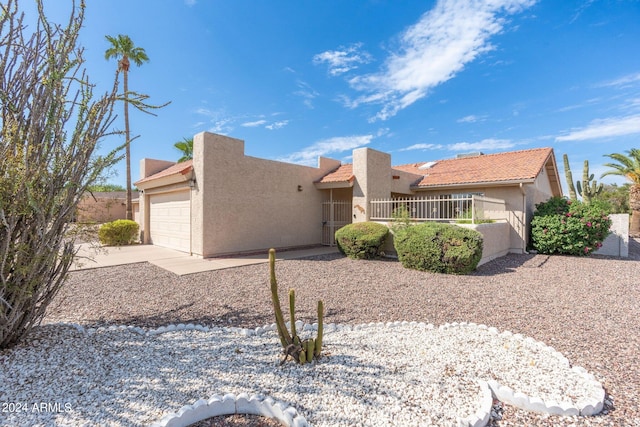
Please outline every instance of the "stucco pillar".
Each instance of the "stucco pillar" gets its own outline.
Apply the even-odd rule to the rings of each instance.
[[[369,202],[373,199],[388,198],[391,196],[391,158],[389,154],[368,148],[361,148],[353,151],[353,172],[355,179],[353,189],[353,222],[362,222],[367,221],[371,218]]]
[[[143,235],[143,239],[142,243],[147,244],[151,244],[150,233],[150,197],[144,192],[139,194],[139,206],[141,211],[140,215],[142,219]]]

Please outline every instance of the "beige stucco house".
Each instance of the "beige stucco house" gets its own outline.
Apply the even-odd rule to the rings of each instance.
[[[330,243],[337,224],[377,219],[375,200],[404,197],[476,194],[504,201],[504,223],[501,228],[503,252],[520,252],[525,251],[528,233],[527,225],[537,203],[562,194],[554,153],[551,147],[485,155],[480,154],[439,161],[392,166],[390,154],[367,148],[353,150],[353,164],[342,164],[337,160],[319,157],[317,168],[245,156],[243,140],[205,132],[194,136],[193,160],[181,163],[149,159],[141,159],[141,179],[135,183],[140,191],[137,219],[141,225],[143,242],[168,247],[203,257],[210,257],[275,248],[290,248]]]

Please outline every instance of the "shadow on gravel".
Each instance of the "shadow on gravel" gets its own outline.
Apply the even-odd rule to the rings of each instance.
[[[564,257],[568,259],[585,259],[585,257],[580,257],[565,255],[522,254],[507,254],[507,255],[496,259],[486,263],[477,268],[471,275],[474,276],[491,276],[501,274],[514,273],[519,268],[539,268],[544,266],[551,256]],[[630,261],[636,261],[640,260],[640,238],[629,238],[629,244],[628,257],[621,257],[593,254],[586,258],[601,260]]]
[[[224,307],[228,310],[224,314],[215,316],[204,315],[194,316],[193,311],[201,310],[198,308],[191,310],[195,303],[188,303],[160,313],[143,315],[123,316],[114,317],[108,320],[101,319],[89,320],[83,325],[91,327],[98,327],[116,325],[134,325],[147,328],[156,328],[173,324],[194,324],[206,326],[223,326],[246,327],[253,328],[257,325],[264,325],[274,323],[273,315],[261,315],[255,312],[251,312],[247,309],[235,309],[229,306]]]
[[[539,267],[543,265],[549,257],[545,255],[531,254],[508,254],[504,256],[488,262],[478,267],[471,275],[474,276],[491,276],[499,274],[515,273],[518,268],[525,267]]]

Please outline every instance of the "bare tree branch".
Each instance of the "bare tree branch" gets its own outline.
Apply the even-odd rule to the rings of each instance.
[[[93,92],[94,88],[82,66],[84,61],[77,40],[84,17],[85,3],[73,3],[69,18],[64,26],[51,23],[46,18],[42,0],[38,0],[38,19],[34,30],[27,29],[17,0],[3,1],[0,22],[0,99],[1,103],[0,164],[0,349],[14,345],[42,320],[47,307],[62,285],[76,253],[73,239],[66,236],[82,195],[108,168],[120,159],[118,149],[102,156],[96,155],[95,151],[101,138],[111,133],[114,116],[113,106],[117,98],[117,79],[109,92],[95,98]]]

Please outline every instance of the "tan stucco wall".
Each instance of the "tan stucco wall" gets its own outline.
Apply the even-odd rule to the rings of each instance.
[[[88,222],[103,223],[126,218],[126,197],[122,197],[119,191],[117,195],[110,195],[106,193],[94,197],[90,194],[85,194],[82,198],[78,205],[76,219],[79,222]]]
[[[462,227],[473,229],[479,232],[483,235],[483,250],[482,257],[478,265],[481,265],[492,260],[505,255],[511,251],[510,231],[511,225],[503,220],[499,222],[484,224],[456,224]]]
[[[332,199],[335,201],[352,201],[353,188],[335,188],[331,190],[327,189],[321,190],[323,194],[323,201],[328,201]]]
[[[399,196],[400,195],[410,196],[415,193],[409,188],[415,183],[422,178],[422,176],[414,174],[407,172],[396,170],[392,170],[391,192]]]
[[[140,179],[143,179],[161,171],[177,163],[170,161],[156,159],[144,158],[140,162]]]
[[[353,189],[353,209],[354,217],[353,222],[361,222],[370,220],[369,203],[372,199],[383,198],[389,198],[391,194],[391,182],[392,178],[391,167],[391,158],[389,154],[368,148],[353,149],[353,174],[355,178]]]
[[[244,155],[244,144],[242,140],[205,132],[194,136],[194,177],[196,182],[192,194],[192,250],[194,254],[208,257],[241,252],[319,244],[321,240],[322,221],[321,203],[323,199],[323,192],[316,189],[312,183],[336,167],[336,161],[320,161],[320,167],[316,168],[250,157]]]

